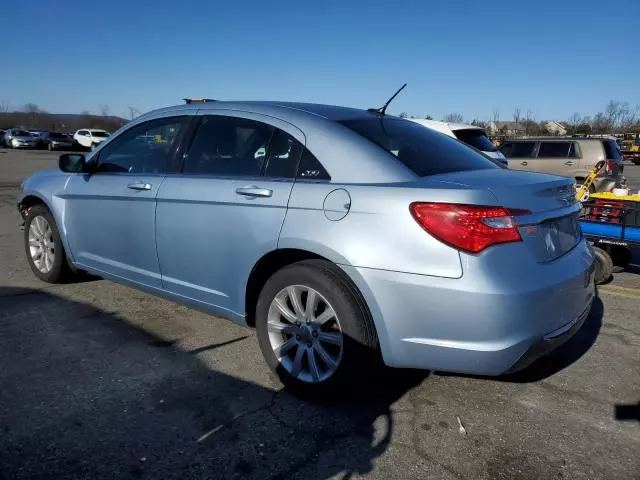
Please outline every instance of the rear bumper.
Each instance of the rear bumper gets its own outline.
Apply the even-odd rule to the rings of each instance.
[[[484,375],[498,375],[522,368],[567,340],[579,329],[588,314],[595,295],[593,254],[583,239],[571,252],[556,261],[541,267],[539,271],[522,272],[518,284],[512,279],[502,282],[478,281],[479,271],[456,280],[402,273],[351,267],[345,268],[359,287],[370,307],[378,333],[383,358],[386,364],[393,367],[414,368]]]

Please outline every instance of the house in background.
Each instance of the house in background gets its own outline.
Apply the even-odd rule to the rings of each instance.
[[[517,123],[513,121],[490,121],[487,125],[487,130],[490,135],[520,136],[525,134],[525,125],[522,123]]]
[[[558,122],[554,121],[549,121],[544,124],[544,125],[549,134],[559,136],[563,136],[567,134],[567,130],[563,125]]]

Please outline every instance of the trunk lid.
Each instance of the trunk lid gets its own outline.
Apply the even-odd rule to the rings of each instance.
[[[430,180],[435,183],[456,184],[462,188],[483,189],[490,191],[497,200],[496,204],[513,211],[523,243],[538,262],[551,261],[565,254],[576,246],[582,237],[578,219],[581,205],[576,201],[573,179],[551,175],[501,169],[491,169],[460,172],[432,176]]]

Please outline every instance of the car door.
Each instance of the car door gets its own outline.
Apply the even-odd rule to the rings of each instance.
[[[533,161],[531,171],[542,173],[546,173],[575,178],[578,174],[580,167],[579,161],[573,141],[542,141],[539,146],[537,160]]]
[[[240,320],[244,314],[244,296],[246,281],[254,265],[266,253],[277,248],[278,237],[285,217],[287,206],[304,140],[302,132],[288,123],[269,117],[246,113],[227,113],[220,115],[208,113],[201,118],[190,147],[184,158],[182,175],[168,175],[158,193],[156,240],[164,288],[169,292],[192,299],[230,318]]]
[[[72,254],[79,267],[101,274],[110,275],[147,286],[161,288],[161,279],[155,244],[155,224],[156,202],[155,198],[180,141],[180,134],[187,122],[188,116],[168,116],[140,123],[123,132],[107,144],[87,161],[92,173],[75,174],[71,176],[65,189],[65,201],[64,223]],[[141,139],[148,135],[160,135],[165,141],[152,143]]]
[[[518,170],[531,171],[532,165],[535,159],[537,148],[537,142],[533,141],[505,141],[499,150],[504,154],[507,159],[509,169]]]

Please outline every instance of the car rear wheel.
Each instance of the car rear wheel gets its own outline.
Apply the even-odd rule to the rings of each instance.
[[[614,267],[612,259],[608,253],[602,249],[598,247],[594,247],[595,256],[596,260],[595,277],[595,284],[601,284],[607,282],[612,276]]]
[[[268,365],[285,386],[302,394],[323,395],[333,393],[348,380],[353,380],[371,371],[372,359],[377,358],[377,338],[368,311],[345,275],[329,262],[318,260],[311,260],[293,264],[278,271],[267,281],[259,297],[256,309],[256,327],[259,344]]]
[[[29,209],[25,219],[24,238],[25,248],[29,265],[36,277],[43,281],[50,283],[60,283],[70,271],[60,236],[53,217],[48,209],[43,205],[37,205]]]

